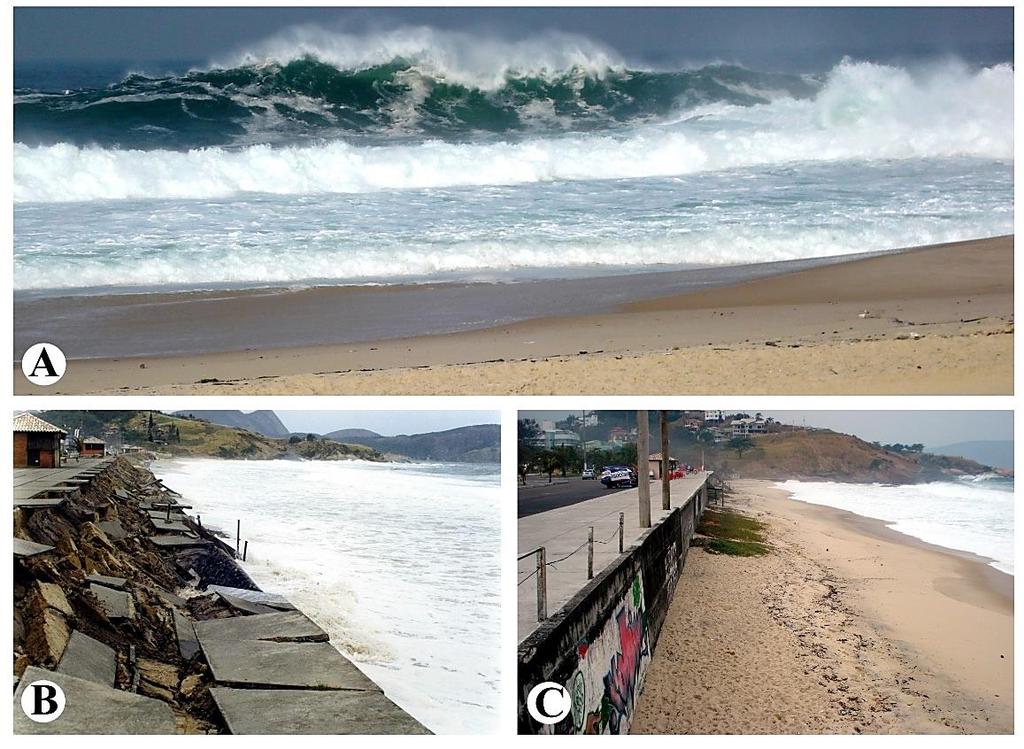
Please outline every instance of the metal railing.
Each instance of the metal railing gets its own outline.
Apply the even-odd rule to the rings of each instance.
[[[594,579],[594,549],[596,544],[603,545],[608,544],[617,534],[618,538],[618,553],[622,553],[624,549],[624,513],[620,511],[617,528],[613,533],[603,540],[594,540],[594,526],[589,526],[587,540],[567,554],[557,559],[547,561],[547,548],[541,545],[518,556],[517,561],[521,561],[532,556],[536,557],[536,568],[520,580],[517,585],[521,586],[534,577],[537,576],[537,621],[541,622],[547,619],[547,568],[566,560],[586,548],[587,552],[587,580]]]

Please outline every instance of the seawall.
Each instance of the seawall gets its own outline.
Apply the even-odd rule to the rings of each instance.
[[[591,580],[581,591],[521,643],[518,652],[518,730],[519,734],[554,733],[628,734],[636,699],[643,687],[645,675],[669,607],[696,526],[708,503],[708,482],[682,504],[644,533],[634,544]],[[531,717],[526,705],[531,688],[547,680],[567,687],[572,700],[572,714],[552,726],[541,724]]]

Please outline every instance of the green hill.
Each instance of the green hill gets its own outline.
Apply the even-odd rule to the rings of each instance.
[[[752,448],[741,451],[729,448],[727,443],[704,448],[704,465],[728,476],[779,480],[796,479],[830,480],[855,483],[917,483],[944,479],[960,475],[973,475],[992,471],[991,467],[963,458],[917,453],[891,451],[853,436],[820,429],[816,430],[794,430],[752,437]],[[671,455],[684,463],[700,465],[702,447],[694,441],[682,443],[674,439]]]

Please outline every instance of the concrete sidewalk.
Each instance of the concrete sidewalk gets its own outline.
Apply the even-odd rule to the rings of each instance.
[[[550,617],[587,584],[587,543],[589,527],[594,526],[594,576],[619,556],[618,543],[619,512],[624,514],[624,549],[628,549],[646,530],[639,526],[638,489],[633,488],[522,518],[518,522],[518,547],[520,555],[539,546],[545,547],[547,560],[547,610]],[[518,636],[520,642],[538,626],[536,615],[536,556],[532,555],[518,562],[518,580],[522,581],[518,588]],[[703,486],[710,474],[706,472],[694,474],[671,482],[671,502],[673,508],[682,506]],[[651,505],[652,523],[656,523],[669,513],[661,509],[661,482],[651,482]]]

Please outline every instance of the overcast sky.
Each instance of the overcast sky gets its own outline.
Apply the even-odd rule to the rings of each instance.
[[[934,447],[969,441],[1013,440],[1013,417],[1010,411],[803,411],[762,410],[764,416],[771,416],[784,423],[829,428],[842,433],[852,434],[865,440],[887,443],[900,442],[910,444],[919,443]],[[579,415],[580,411],[522,411],[520,417],[542,420],[560,420],[570,413]],[[747,411],[753,415],[757,409]]]
[[[829,68],[844,55],[877,58],[953,54],[986,62],[995,49],[999,61],[1012,57],[1012,8],[373,8],[64,8],[15,8],[15,62],[55,60],[100,61],[204,61],[239,49],[301,23],[359,33],[372,29],[427,25],[436,28],[518,40],[550,30],[580,34],[617,51],[628,61],[662,63],[722,60],[776,68]]]
[[[496,411],[460,411],[456,410],[414,411],[399,410],[391,411],[327,411],[276,410],[277,416],[290,431],[324,434],[341,429],[360,428],[370,430],[386,436],[401,434],[415,434],[439,431],[471,425],[500,423],[500,413]]]

